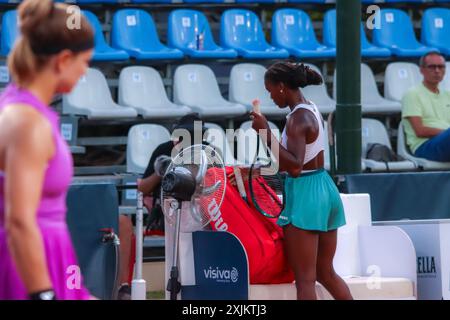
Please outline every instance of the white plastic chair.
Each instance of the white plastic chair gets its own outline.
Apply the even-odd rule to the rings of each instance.
[[[223,158],[224,164],[227,166],[232,166],[238,164],[234,156],[234,148],[231,148],[229,143],[227,139],[225,131],[218,125],[207,121],[204,125],[207,129],[205,133],[206,135],[206,141],[213,147],[218,150],[221,154]]]
[[[442,83],[441,84],[441,89],[448,91],[450,91],[450,62],[446,62],[446,71],[444,79]]]
[[[331,169],[331,161],[330,157],[331,155],[331,151],[328,138],[328,125],[327,121],[324,121],[324,133],[325,139],[324,162],[324,166],[325,170],[330,171]],[[361,170],[364,171],[366,170],[366,166],[364,162],[364,161],[361,160]],[[336,140],[336,137],[334,137],[334,140]]]
[[[263,66],[258,64],[247,63],[235,64],[230,72],[229,87],[229,98],[231,102],[239,103],[246,106],[248,111],[252,110],[252,101],[259,98],[261,106],[261,111],[265,116],[272,117],[285,117],[289,112],[289,108],[284,108],[282,109],[275,105],[270,96],[269,92],[265,89],[264,80],[264,75],[267,69]]]
[[[126,160],[127,164],[127,172],[132,173],[137,173],[142,174],[145,170],[152,154],[159,145],[170,140],[171,136],[168,130],[164,126],[153,124],[141,124],[135,125],[129,130],[128,136]]]
[[[379,121],[374,119],[362,119],[361,129],[362,131],[362,157],[366,167],[368,169],[371,171],[402,171],[415,170],[416,168],[415,163],[409,160],[385,163],[366,158],[367,151],[368,149],[368,145],[372,143],[379,143],[385,145],[390,148],[392,148],[386,129],[383,124]]]
[[[336,101],[331,98],[330,97],[327,91],[326,84],[322,83],[321,85],[311,85],[301,89],[303,94],[304,94],[305,98],[315,103],[319,110],[323,114],[327,114],[335,110],[336,105]],[[315,65],[309,64],[305,64],[317,72],[323,77],[319,69]]]
[[[242,123],[237,133],[237,157],[240,162],[247,164],[251,164],[254,160],[255,154],[256,154],[257,142],[258,137],[256,131],[252,127],[252,121],[247,121]],[[266,151],[265,144],[260,137],[259,148],[258,156],[262,161],[269,160]],[[279,141],[280,141],[281,134],[279,128],[273,123],[269,121],[269,125],[272,132]]]
[[[384,95],[386,99],[397,101],[401,101],[405,93],[411,88],[419,84],[422,80],[422,76],[419,68],[416,64],[403,62],[393,62],[388,65],[385,71],[384,91]]]
[[[161,76],[153,67],[131,66],[123,69],[120,74],[119,81],[118,100],[121,105],[134,108],[141,115],[145,118],[150,118],[154,120],[179,118],[191,112],[190,108],[174,104],[168,99]]]
[[[372,71],[368,65],[361,63],[361,107],[363,113],[401,113],[401,105],[398,101],[393,101],[383,98],[379,93],[374,75]],[[333,91],[333,95],[336,99],[336,69],[334,73]]]
[[[113,101],[105,76],[99,70],[95,69],[89,68],[85,75],[81,77],[73,91],[69,94],[63,96],[63,114],[83,115],[90,119],[109,119],[132,118],[136,117],[137,113],[135,109],[128,107],[121,106]]]
[[[417,157],[412,154],[409,148],[406,143],[406,138],[404,133],[403,122],[408,120],[402,120],[399,125],[398,131],[397,144],[397,153],[403,157],[413,162],[420,168],[427,170],[443,170],[450,169],[450,162],[440,162],[432,161],[422,158]]]
[[[208,67],[204,65],[194,64],[186,64],[178,67],[175,72],[174,79],[174,103],[181,104],[190,107],[193,111],[198,113],[201,118],[231,118],[243,115],[247,112],[247,108],[240,104],[230,102],[224,99],[221,94],[219,88],[216,78],[212,70]]]

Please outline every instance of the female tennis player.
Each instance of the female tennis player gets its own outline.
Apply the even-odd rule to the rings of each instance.
[[[73,300],[90,298],[89,292],[83,286],[75,254],[65,220],[66,208],[66,194],[73,172],[72,159],[68,147],[59,132],[58,115],[49,106],[55,93],[69,93],[87,69],[94,44],[93,31],[86,19],[81,16],[79,28],[69,28],[67,22],[70,17],[65,4],[55,4],[50,0],[26,0],[17,7],[21,35],[8,58],[8,65],[13,81],[0,96],[0,300],[7,299],[21,300],[26,299],[39,300],[68,299]]]
[[[323,80],[319,74],[305,65],[286,62],[280,62],[271,66],[265,74],[265,86],[275,104],[281,108],[289,107],[291,111],[288,115],[279,150],[279,170],[289,173],[285,183],[286,205],[277,222],[284,230],[286,255],[295,275],[298,299],[316,299],[315,282],[319,281],[332,295],[335,299],[353,299],[346,284],[334,271],[333,264],[337,239],[337,229],[345,224],[345,217],[339,193],[331,178],[324,169],[324,146],[325,140],[322,117],[314,103],[305,99],[299,88],[321,84]],[[269,148],[278,141],[270,132],[266,118],[260,113],[255,111],[251,113],[254,129],[259,132]]]

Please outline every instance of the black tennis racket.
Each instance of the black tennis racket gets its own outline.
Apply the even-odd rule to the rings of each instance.
[[[277,218],[285,208],[286,199],[284,183],[285,181],[285,175],[279,172],[278,168],[274,166],[271,166],[271,156],[270,151],[266,147],[266,159],[259,158],[260,139],[258,135],[256,153],[253,162],[250,167],[248,177],[248,184],[250,196],[250,201],[257,210],[259,212],[265,216],[271,218]]]

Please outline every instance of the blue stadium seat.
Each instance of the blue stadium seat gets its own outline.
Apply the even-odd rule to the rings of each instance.
[[[99,20],[96,15],[89,11],[83,10],[83,13],[87,18],[93,27],[95,31],[95,45],[94,52],[92,60],[97,61],[112,61],[125,60],[129,59],[128,53],[123,50],[118,50],[110,47],[107,43],[103,34],[102,28]]]
[[[57,2],[71,4],[112,4],[129,2],[129,0],[54,0],[54,2]],[[19,1],[14,1],[17,2],[21,2]]]
[[[260,58],[276,59],[277,58],[287,58],[289,55],[288,51],[284,49],[280,49],[269,45],[266,40],[262,28],[261,23],[255,13],[249,10],[237,9],[231,9],[224,12],[221,18],[221,32],[220,30],[221,45],[226,48],[235,49],[241,57],[253,59]]]
[[[386,3],[406,3],[408,2],[413,3],[417,3],[432,2],[429,0],[385,0]]]
[[[111,48],[106,42],[103,35],[100,23],[95,15],[88,11],[82,11],[92,25],[95,30],[95,50],[93,60],[99,61],[118,60],[126,60],[129,58],[128,54],[124,51]],[[8,55],[13,46],[15,41],[19,34],[19,30],[17,27],[17,10],[6,11],[3,17],[2,23],[1,46],[1,54],[5,56]]]
[[[13,47],[15,42],[19,35],[19,30],[17,26],[17,10],[6,11],[3,15],[2,20],[2,26],[0,51],[3,56],[7,56]]]
[[[77,0],[75,1],[77,4],[98,4],[96,3],[103,4],[112,4],[124,2],[126,1],[116,0]],[[65,1],[68,2],[74,2],[74,1]]]
[[[275,0],[235,0],[236,3],[274,3],[278,1]]]
[[[280,9],[275,12],[272,19],[272,43],[274,46],[286,49],[293,56],[301,58],[324,58],[335,57],[336,53],[335,48],[329,48],[321,44],[317,41],[311,20],[309,16],[304,11],[296,9]]]
[[[438,48],[428,47],[417,41],[414,31],[412,23],[408,15],[404,11],[397,9],[382,9],[380,13],[381,17],[381,27],[373,29],[373,40],[375,45],[389,48],[394,55],[401,57],[419,57],[428,52],[437,50]]]
[[[375,3],[422,3],[429,2],[427,3],[434,2],[450,2],[450,0],[362,0],[362,3],[368,3],[366,4]]]
[[[331,1],[323,0],[288,0],[289,3],[324,3],[329,2]]]
[[[183,0],[184,3],[223,3],[226,1],[224,0]]]
[[[129,2],[129,0],[54,0],[54,2],[72,4],[113,4],[124,3]],[[0,0],[0,3],[19,3],[22,1],[20,0]]]
[[[146,3],[172,3],[172,0],[131,0],[131,3],[139,4]]]
[[[361,53],[362,57],[379,58],[385,57],[389,57],[392,55],[391,51],[387,48],[380,47],[376,46],[369,42],[366,35],[364,30],[363,23],[361,23],[361,31],[360,29],[361,37]]]
[[[450,56],[450,9],[444,8],[433,8],[425,10],[425,11],[422,17],[421,40],[425,45],[437,47],[444,55]]]
[[[187,55],[194,58],[233,58],[237,57],[237,52],[232,49],[225,49],[218,46],[214,41],[208,21],[204,14],[199,11],[187,9],[179,9],[171,12],[169,16],[168,29],[168,45],[182,51]],[[202,48],[198,47],[201,45],[197,42],[199,36],[203,36],[203,41]]]
[[[111,39],[113,47],[125,50],[130,56],[139,60],[154,59],[179,59],[183,57],[183,52],[177,49],[168,48],[160,42],[154,22],[150,14],[145,11],[137,9],[123,9],[115,12],[113,19]]]
[[[324,44],[330,47],[336,47],[336,9],[332,9],[327,11],[324,17],[323,30],[323,38]],[[369,42],[365,33],[362,22],[360,31],[361,37],[361,55],[364,57],[378,58],[379,57],[388,57],[392,55],[389,49],[375,46]]]

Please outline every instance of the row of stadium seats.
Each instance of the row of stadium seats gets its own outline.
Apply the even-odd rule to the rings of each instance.
[[[86,116],[90,119],[121,119],[139,116],[156,121],[178,118],[192,111],[197,112],[203,119],[240,117],[250,110],[252,102],[255,98],[261,99],[261,111],[271,119],[282,118],[287,114],[287,110],[275,106],[264,86],[263,80],[266,68],[258,64],[243,63],[234,65],[230,73],[228,95],[229,101],[222,96],[217,80],[213,72],[208,66],[195,64],[180,65],[175,71],[173,87],[174,104],[169,100],[159,73],[151,67],[135,66],[126,67],[121,71],[118,88],[118,103],[114,102],[105,77],[98,69],[89,69],[86,75],[81,79],[72,93],[63,98],[63,114]],[[420,83],[422,79],[418,66],[412,63],[396,62],[388,64],[385,72],[384,89],[384,98],[379,92],[373,72],[366,64],[361,64],[361,101],[363,114],[398,114],[401,110],[401,99],[408,89]],[[302,90],[306,98],[314,102],[323,114],[329,113],[335,109],[336,102],[329,95],[325,84],[315,86],[308,86]],[[447,74],[442,84],[444,90],[450,90],[450,74]],[[336,98],[336,86],[333,80],[333,97]],[[308,65],[319,73],[319,69],[313,65]],[[450,70],[450,61],[446,67]]]
[[[388,163],[367,159],[366,155],[369,144],[379,143],[392,148],[388,133],[383,123],[375,119],[363,118],[361,124],[362,140],[362,149],[361,166],[364,171],[378,172],[389,171],[413,171],[419,169],[431,170],[450,169],[450,164],[430,161],[412,156],[405,144],[401,122],[399,128],[398,145],[397,152],[406,160]],[[227,134],[219,125],[209,122],[205,122],[206,132],[206,140],[222,154],[225,165],[248,164],[252,163],[256,152],[256,142],[258,138],[255,131],[251,127],[251,121],[245,121],[234,134],[233,139],[236,139],[236,153],[234,151],[234,142],[227,139]],[[144,172],[151,155],[158,145],[170,139],[170,133],[165,127],[155,124],[140,124],[132,127],[129,132],[127,146],[127,172],[140,174]],[[330,150],[327,141],[324,153],[325,163],[325,169],[330,170]],[[274,123],[269,122],[272,133],[280,140],[281,130]],[[258,155],[263,161],[268,158],[265,150],[261,147]],[[327,122],[325,124],[325,136],[328,136]],[[228,138],[232,137],[228,133]],[[262,140],[259,145],[263,145]]]
[[[287,3],[303,3],[307,4],[309,3],[318,4],[335,3],[337,0],[55,0],[55,2],[61,2],[79,4],[81,5],[86,4],[142,4],[165,3],[169,4],[172,3],[189,3],[193,4],[198,3]],[[450,0],[362,0],[362,3],[366,4],[379,3],[448,3]],[[20,3],[22,0],[0,0],[0,4],[11,4]]]
[[[207,129],[206,134],[206,141],[217,150],[219,151],[222,156],[225,165],[248,164],[252,163],[256,152],[256,141],[257,137],[256,133],[251,127],[251,121],[247,121],[241,124],[240,129],[233,132],[234,136],[229,135],[217,124],[210,122],[205,122],[204,125]],[[132,173],[143,173],[150,157],[154,150],[162,143],[170,140],[170,133],[164,126],[156,124],[139,124],[130,128],[128,136],[127,147],[127,172]],[[271,130],[278,139],[280,139],[281,133],[280,129],[273,123],[269,122]],[[264,149],[260,148],[258,156],[262,160],[267,159],[267,155]],[[237,143],[236,156],[237,154],[237,161],[234,155],[234,144],[227,139],[236,139]]]
[[[162,3],[172,3],[176,2],[193,3],[227,3],[231,2],[240,3],[276,3],[280,2],[297,3],[313,3],[317,4],[334,3],[337,1],[335,0],[179,0],[181,1],[173,0],[75,0],[67,0],[59,2],[69,2],[81,4],[94,3]],[[362,3],[368,4],[375,3],[432,3],[430,2],[443,3],[450,2],[450,0],[362,0]],[[9,0],[5,0],[2,2],[6,2]],[[10,1],[13,2],[14,0]]]
[[[333,3],[336,1],[330,0],[288,0],[284,1],[274,0],[57,0],[54,2],[60,2],[80,4],[123,4],[127,3],[136,4],[169,3],[233,3],[275,3],[279,2],[300,3],[315,3],[319,4],[324,3]],[[0,4],[3,3],[20,3],[22,0],[0,0]],[[445,0],[436,0],[439,2],[445,2]],[[395,2],[397,1],[392,1],[387,0],[387,2]],[[413,0],[408,2],[418,2]]]
[[[154,21],[148,12],[138,9],[121,9],[114,14],[112,25],[111,46],[106,42],[100,22],[94,14],[88,11],[83,11],[96,30],[96,46],[93,61],[116,61],[134,58],[139,60],[160,59],[179,59],[186,55],[192,58],[234,58],[238,56],[250,59],[266,58],[270,59],[285,58],[292,56],[299,58],[331,58],[336,56],[336,10],[330,10],[325,14],[323,29],[324,44],[319,43],[316,37],[311,19],[304,11],[297,9],[280,9],[274,12],[272,23],[272,46],[266,41],[261,23],[255,13],[249,10],[237,9],[226,10],[222,15],[220,40],[221,47],[216,44],[206,17],[202,12],[188,9],[173,10],[169,16],[168,29],[168,47],[160,42]],[[435,50],[450,56],[450,9],[433,8],[425,11],[422,21],[422,43],[417,41],[411,20],[405,12],[397,9],[381,9],[380,27],[373,30],[374,46],[368,40],[361,22],[361,53],[363,57],[388,57],[392,54],[401,57],[418,57],[427,52]],[[10,51],[18,35],[17,24],[17,10],[12,10],[5,13],[2,20],[1,53],[6,56]]]
[[[362,0],[362,3],[368,3],[366,4],[375,3],[433,3],[431,2],[441,3],[450,2],[450,0]]]
[[[371,45],[368,41],[364,32],[363,26],[361,23],[361,53],[363,57],[371,57],[375,56],[384,57],[392,55],[400,57],[419,57],[430,51],[440,51],[445,55],[450,55],[450,38],[447,36],[450,31],[450,9],[442,8],[431,8],[424,11],[422,18],[421,29],[421,42],[418,41],[415,35],[413,25],[411,20],[407,13],[398,9],[380,9],[379,24],[373,26],[372,39],[375,46]],[[329,10],[324,17],[323,36],[325,45],[332,47],[336,46],[336,10]]]

